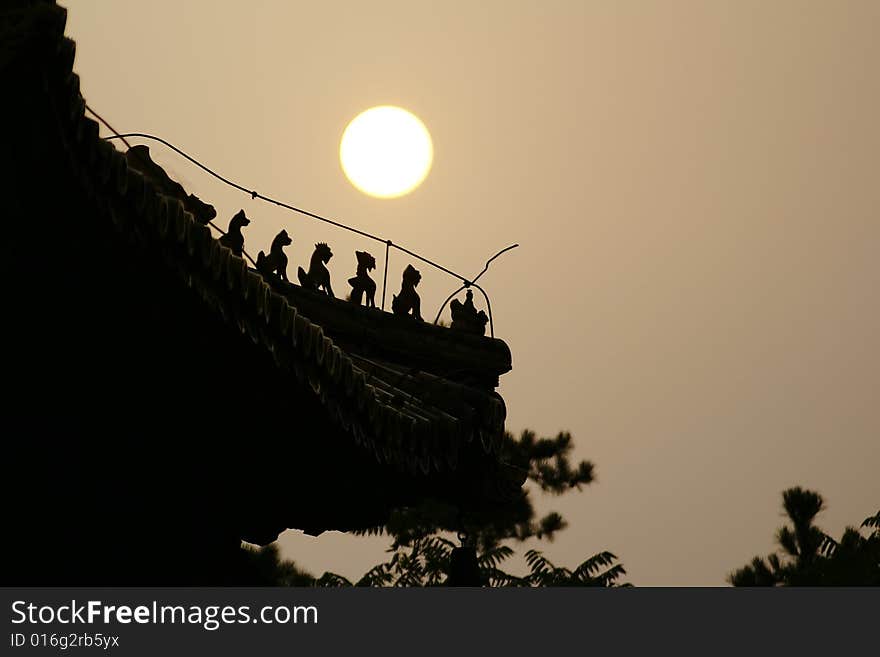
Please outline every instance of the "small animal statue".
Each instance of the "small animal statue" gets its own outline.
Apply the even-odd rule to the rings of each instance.
[[[451,329],[460,330],[480,335],[485,335],[485,328],[489,318],[483,310],[477,311],[473,302],[473,290],[467,289],[466,298],[464,304],[456,299],[451,302],[450,306],[452,317]]]
[[[289,282],[286,271],[288,259],[282,248],[289,245],[293,242],[284,229],[276,235],[272,242],[269,255],[265,255],[263,251],[259,252],[256,262],[256,268],[264,277],[268,278],[276,276],[285,282]]]
[[[300,266],[298,269],[298,278],[303,288],[317,291],[322,288],[329,297],[334,297],[331,286],[329,269],[328,271],[326,264],[333,256],[329,246],[325,243],[317,243],[311,258],[308,272],[305,272]]]
[[[376,289],[376,283],[369,277],[368,272],[376,268],[376,263],[374,257],[368,252],[356,251],[356,255],[358,263],[355,277],[348,279],[348,283],[351,285],[352,289],[350,300],[359,306],[365,293],[366,296],[366,306],[375,308],[375,304],[374,297]]]
[[[392,303],[392,310],[394,314],[406,316],[412,311],[412,317],[418,320],[422,320],[420,313],[420,298],[415,289],[421,279],[420,273],[410,263],[403,272],[401,290],[399,294],[393,296]]]
[[[220,238],[219,242],[223,245],[231,249],[234,254],[241,257],[243,253],[244,238],[241,232],[242,227],[249,225],[250,221],[246,216],[243,209],[234,215],[230,222],[227,233]]]

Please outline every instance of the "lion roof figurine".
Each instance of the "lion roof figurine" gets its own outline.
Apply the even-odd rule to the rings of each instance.
[[[320,242],[315,244],[315,249],[311,257],[308,273],[300,267],[298,269],[298,278],[302,287],[316,291],[322,288],[328,296],[334,297],[332,290],[329,271],[325,265],[333,256],[331,249],[326,243]]]
[[[241,228],[249,225],[250,221],[247,217],[243,208],[233,216],[230,222],[227,233],[219,238],[219,242],[228,248],[232,250],[235,255],[241,257],[243,253],[244,241],[244,237],[241,232]]]
[[[376,264],[375,259],[370,253],[362,251],[355,251],[358,264],[355,277],[348,279],[348,283],[351,285],[352,289],[350,300],[354,303],[360,305],[365,294],[366,296],[366,306],[375,308],[375,303],[374,299],[376,288],[376,284],[367,273],[375,268]]]
[[[283,251],[283,247],[290,245],[293,241],[285,230],[281,230],[272,241],[269,255],[265,255],[261,250],[257,257],[256,264],[257,270],[261,272],[267,278],[275,276],[286,282],[289,282],[286,272],[288,261],[287,255]]]
[[[398,295],[394,295],[392,301],[392,310],[394,314],[406,316],[412,312],[412,317],[418,320],[422,320],[420,313],[420,298],[415,289],[421,280],[421,276],[419,271],[409,264],[404,271],[402,277],[402,284],[401,291]]]

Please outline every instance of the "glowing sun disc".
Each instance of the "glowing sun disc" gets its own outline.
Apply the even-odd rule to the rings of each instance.
[[[355,187],[366,194],[380,198],[393,198],[407,194],[420,185],[428,175],[433,161],[433,147],[430,135],[422,121],[407,110],[393,106],[377,106],[362,112],[349,123],[342,136],[339,149],[341,166],[346,176]]]

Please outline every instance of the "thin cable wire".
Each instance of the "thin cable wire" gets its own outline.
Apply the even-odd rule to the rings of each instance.
[[[301,208],[283,202],[261,194],[255,190],[252,190],[221,175],[169,142],[157,136],[145,133],[126,133],[105,137],[107,139],[134,137],[155,140],[170,148],[183,157],[220,181],[249,195],[254,199],[259,199],[335,226],[355,233],[378,242],[386,242],[383,238],[377,236],[347,225],[338,222]]]
[[[131,144],[126,140],[124,136],[117,131],[99,114],[86,104],[85,105],[85,109],[93,115],[109,130],[113,133],[116,138],[120,138],[130,150],[132,148]],[[208,224],[224,237],[227,233],[209,219]],[[242,249],[242,253],[256,269],[256,263],[246,250]]]
[[[386,291],[387,283],[387,278],[389,259],[389,250],[391,245],[391,241],[389,239],[386,243],[385,255],[384,272],[383,280],[382,299],[382,303],[381,308],[384,312],[385,308]]]
[[[100,115],[95,111],[87,104],[85,104],[85,109],[95,116],[96,118],[116,136],[120,137],[129,149],[133,146],[117,131]]]
[[[504,253],[515,248],[519,247],[518,242],[505,248],[501,250],[488,260],[487,261],[483,269],[471,282],[473,285],[481,276],[487,272],[490,264],[493,261]]]
[[[483,288],[475,284],[476,279],[483,275],[492,261],[503,253],[517,246],[516,244],[504,249],[488,260],[482,272],[473,281],[401,245],[367,232],[261,194],[255,190],[250,189],[225,177],[208,167],[173,144],[162,138],[151,134],[137,132],[120,134],[111,128],[106,122],[101,120],[114,134],[103,139],[109,140],[118,138],[128,145],[126,138],[140,138],[153,140],[163,144],[220,181],[251,196],[252,199],[258,199],[349,231],[369,239],[386,244],[386,279],[383,283],[383,310],[387,280],[387,249],[393,247],[463,282],[465,288],[472,286],[480,290],[486,300],[489,314],[491,334],[494,338],[494,329],[492,320],[491,305],[488,295]],[[97,113],[87,107],[97,118]],[[441,309],[446,306],[446,301]],[[248,256],[248,260],[254,261]]]
[[[228,185],[248,194],[254,199],[259,199],[349,231],[377,242],[388,243],[393,247],[462,281],[467,281],[467,278],[429,259],[398,244],[381,237],[353,227],[264,195],[231,180],[214,171],[171,143],[157,136],[145,133],[126,133],[105,137],[106,140],[117,138],[123,139],[135,137],[154,140],[165,145],[209,174]]]

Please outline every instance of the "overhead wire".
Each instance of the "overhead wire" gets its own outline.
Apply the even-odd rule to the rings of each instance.
[[[450,298],[462,290],[472,286],[480,290],[486,301],[489,315],[490,333],[494,338],[494,323],[492,318],[491,305],[488,295],[482,287],[476,284],[476,280],[487,271],[490,263],[502,254],[518,246],[514,244],[503,249],[487,261],[483,270],[474,279],[469,279],[440,264],[429,259],[393,241],[301,208],[264,195],[224,176],[215,171],[167,140],[152,134],[139,132],[119,133],[104,119],[87,104],[85,108],[113,133],[103,138],[107,140],[120,139],[128,148],[132,147],[128,138],[138,138],[151,140],[161,143],[221,182],[251,196],[253,200],[258,199],[351,232],[386,245],[385,270],[383,284],[382,309],[384,309],[389,249],[394,248],[415,258],[461,281],[463,285],[446,300],[438,313],[437,319]],[[227,234],[212,222],[208,222],[212,227],[223,235]],[[248,259],[256,267],[255,261],[245,252]]]

